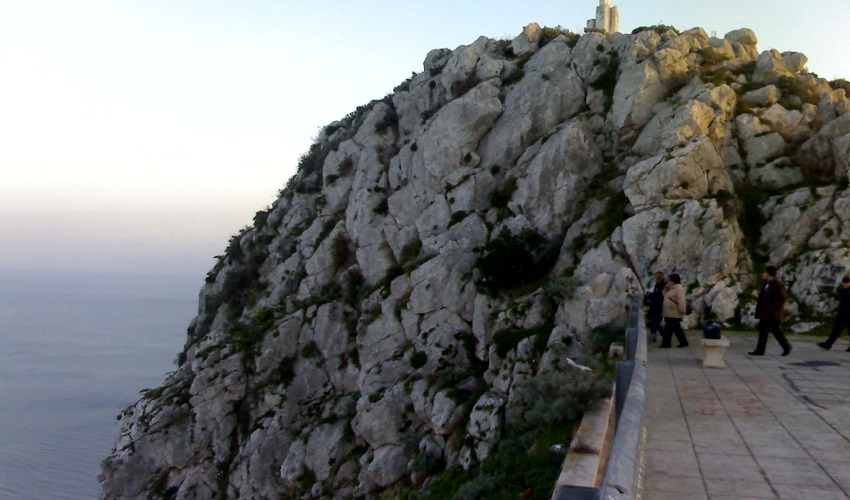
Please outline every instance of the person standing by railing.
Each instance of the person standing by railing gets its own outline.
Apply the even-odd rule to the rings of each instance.
[[[662,336],[662,341],[664,336],[662,324],[663,314],[663,306],[664,298],[663,291],[667,283],[663,272],[657,271],[654,275],[654,285],[650,283],[653,287],[652,291],[646,293],[643,303],[649,307],[646,315],[650,337],[650,341],[654,343],[659,332]]]

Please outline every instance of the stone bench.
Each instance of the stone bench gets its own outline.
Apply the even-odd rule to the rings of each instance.
[[[725,368],[725,364],[723,356],[726,349],[730,344],[729,339],[721,335],[721,339],[711,339],[701,338],[700,342],[703,347],[703,355],[702,359],[703,367]]]

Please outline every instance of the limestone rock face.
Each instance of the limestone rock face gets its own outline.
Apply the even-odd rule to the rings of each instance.
[[[630,295],[641,296],[652,271],[679,272],[695,311],[684,323],[691,327],[708,318],[751,326],[758,279],[753,263],[778,265],[790,292],[786,322],[801,331],[828,319],[835,307],[833,288],[850,269],[850,99],[805,69],[807,57],[798,52],[757,51],[757,35],[747,28],[710,38],[704,30],[552,36],[532,22],[512,42],[481,37],[456,49],[435,49],[426,55],[422,70],[385,97],[325,126],[275,203],[232,239],[207,277],[175,371],[120,414],[121,431],[100,475],[104,498],[390,498],[428,487],[430,478],[447,467],[476,468],[516,432],[507,419],[528,404],[523,389],[554,376],[572,376],[593,347],[593,328],[622,323]]]
[[[722,190],[729,192],[734,190],[731,179],[724,169],[723,161],[710,141],[703,137],[671,153],[653,157],[635,165],[627,172],[624,189],[626,195],[635,208],[639,212],[648,208],[674,200],[700,199],[710,194],[716,194]]]

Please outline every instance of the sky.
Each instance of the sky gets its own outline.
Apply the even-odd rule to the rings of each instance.
[[[298,2],[286,0],[0,0],[0,269],[60,270],[205,275],[232,235],[251,223],[255,212],[270,206],[321,128],[371,100],[381,98],[413,73],[422,71],[422,62],[430,49],[465,45],[482,36],[513,39],[530,22],[582,32],[586,19],[593,17],[598,0],[462,1],[315,0]],[[850,34],[850,2],[843,0],[804,1],[800,0],[613,0],[620,10],[622,33],[644,25],[667,24],[682,30],[697,26],[719,36],[744,26],[756,31],[760,50],[801,51],[809,57],[808,69],[827,79],[850,78],[850,59],[846,54]]]

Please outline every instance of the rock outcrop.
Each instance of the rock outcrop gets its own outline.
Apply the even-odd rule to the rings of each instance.
[[[113,453],[103,462],[103,498],[367,498],[398,485],[420,486],[444,467],[470,468],[490,457],[529,399],[521,393],[528,384],[580,366],[574,361],[589,350],[589,331],[623,318],[626,287],[640,287],[654,270],[679,273],[696,308],[686,322],[692,326],[705,317],[748,323],[760,267],[775,264],[790,287],[789,320],[816,321],[834,307],[829,291],[850,267],[850,104],[844,91],[806,72],[802,53],[757,52],[755,33],[743,28],[716,39],[702,31],[647,30],[634,34],[560,34],[532,25],[512,42],[481,38],[466,46],[429,52],[422,70],[390,95],[326,126],[273,206],[256,214],[253,226],[234,236],[207,279],[176,370],[120,415],[122,428]]]

